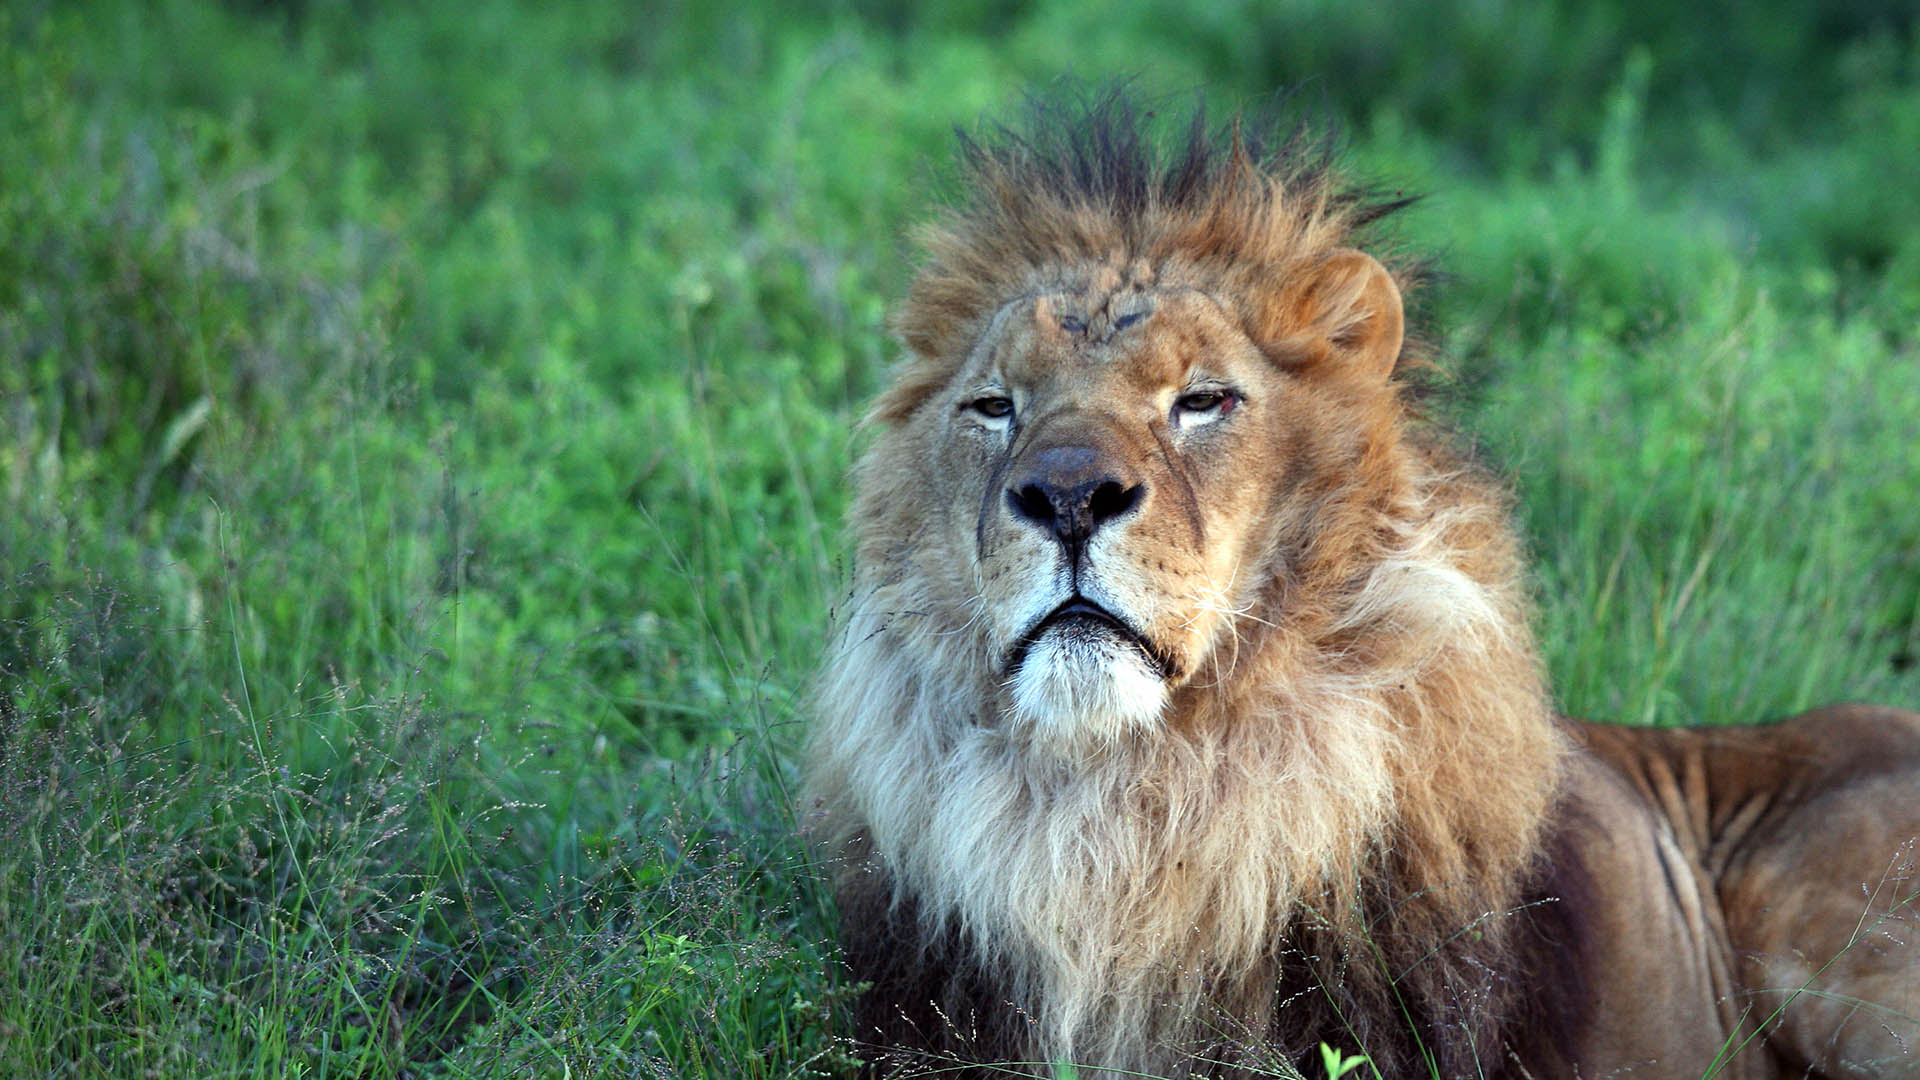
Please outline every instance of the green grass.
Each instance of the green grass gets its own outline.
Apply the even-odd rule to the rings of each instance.
[[[1836,698],[1920,705],[1920,184],[1920,47],[1904,7],[1836,6],[1811,23],[1767,7],[1733,18],[1600,5],[1436,4],[1399,22],[1334,4],[976,4],[924,19],[877,3],[545,12],[533,6],[166,3],[74,3],[0,12],[0,690],[0,1075],[792,1075],[841,1069],[830,911],[794,831],[791,761],[807,683],[845,574],[840,522],[857,418],[894,354],[882,323],[911,266],[902,231],[942,196],[950,133],[1066,71],[1235,102],[1301,82],[1300,107],[1343,120],[1359,169],[1431,196],[1405,218],[1401,242],[1437,254],[1452,277],[1424,304],[1452,372],[1438,406],[1514,479],[1538,567],[1539,629],[1565,709],[1634,723],[1756,720]]]

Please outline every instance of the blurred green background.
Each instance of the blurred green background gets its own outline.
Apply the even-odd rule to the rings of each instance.
[[[1753,721],[1836,698],[1920,706],[1920,41],[1911,3],[1435,2],[1399,10],[1329,2],[889,5],[87,2],[0,6],[0,898],[0,1074],[79,1076],[794,1075],[843,1071],[830,911],[792,829],[790,764],[808,680],[847,574],[840,522],[858,415],[895,355],[883,319],[913,265],[903,229],[948,196],[953,128],[1010,112],[1024,88],[1126,77],[1179,112],[1203,95],[1218,113],[1288,86],[1297,112],[1340,126],[1359,174],[1428,196],[1398,224],[1397,243],[1435,255],[1448,276],[1419,303],[1447,370],[1436,408],[1515,482],[1537,567],[1538,627],[1564,709],[1632,723]]]

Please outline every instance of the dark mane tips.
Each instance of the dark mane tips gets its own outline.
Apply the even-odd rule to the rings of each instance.
[[[1099,208],[1123,219],[1137,218],[1151,208],[1188,209],[1207,201],[1229,179],[1235,166],[1268,173],[1285,158],[1301,158],[1307,132],[1302,124],[1285,131],[1242,114],[1218,131],[1210,124],[1205,101],[1195,102],[1182,135],[1166,137],[1162,108],[1145,105],[1121,87],[1097,92],[1068,84],[1047,95],[1029,95],[1018,123],[991,125],[975,136],[959,129],[963,178],[975,197],[1008,184],[1064,204]],[[1293,153],[1274,154],[1274,146]]]

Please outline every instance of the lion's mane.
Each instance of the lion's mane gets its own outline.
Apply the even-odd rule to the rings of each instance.
[[[971,1059],[1072,1060],[1182,1075],[1199,1059],[1241,1064],[1308,1053],[1321,1038],[1368,1051],[1385,1075],[1491,1072],[1499,1041],[1529,1006],[1510,992],[1529,885],[1563,749],[1541,681],[1505,493],[1424,429],[1392,384],[1328,414],[1330,423],[1360,424],[1365,450],[1358,461],[1300,463],[1299,482],[1270,506],[1272,543],[1252,565],[1257,597],[1153,729],[1081,756],[1049,753],[1018,738],[989,705],[996,680],[970,611],[943,603],[927,583],[954,570],[917,561],[915,536],[942,512],[912,453],[928,424],[919,406],[970,350],[993,310],[1069,264],[1179,261],[1200,269],[1256,342],[1270,340],[1269,301],[1298,267],[1363,237],[1394,206],[1344,182],[1322,144],[1293,137],[1263,147],[1244,122],[1216,134],[1200,119],[1170,155],[1143,135],[1137,112],[1110,98],[1081,109],[1040,108],[1028,128],[963,141],[968,197],[920,235],[926,256],[895,325],[911,356],[874,411],[876,435],[855,471],[856,581],[820,685],[808,770],[811,829],[829,853],[857,967],[883,973],[861,1014],[862,1036]]]

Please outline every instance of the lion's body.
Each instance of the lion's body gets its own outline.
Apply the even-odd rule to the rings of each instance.
[[[976,198],[926,236],[930,256],[897,323],[913,357],[874,412],[882,429],[856,471],[857,586],[824,678],[808,773],[814,832],[831,856],[854,976],[869,981],[858,1034],[916,1064],[1061,1060],[1170,1075],[1266,1068],[1327,1044],[1368,1053],[1384,1074],[1592,1076],[1647,1060],[1632,1076],[1698,1075],[1740,1020],[1756,975],[1777,979],[1789,966],[1738,951],[1792,943],[1796,914],[1766,915],[1763,896],[1802,848],[1776,840],[1777,858],[1728,862],[1723,844],[1827,820],[1823,791],[1839,791],[1866,831],[1859,762],[1788,775],[1776,761],[1807,742],[1809,721],[1769,734],[1632,734],[1559,723],[1542,685],[1504,493],[1412,418],[1391,376],[1403,359],[1400,288],[1412,280],[1345,245],[1382,209],[1343,191],[1324,167],[1191,140],[1185,157],[1162,170],[1116,114],[1098,111],[1065,140],[971,149]],[[1881,731],[1891,815],[1868,839],[1885,845],[1919,832],[1920,763],[1920,730],[1893,715],[1836,726]],[[1823,919],[1895,850],[1818,862]],[[1910,1015],[1920,1003],[1914,963],[1882,955],[1853,984],[1887,986]]]
[[[1634,1066],[1633,1076],[1701,1076],[1726,1048],[1723,1077],[1920,1076],[1920,931],[1916,839],[1920,834],[1920,714],[1850,705],[1823,709],[1769,726],[1662,730],[1583,724],[1565,821],[1567,848],[1598,888],[1575,907],[1592,998],[1582,1005],[1579,1060],[1588,1076]]]

